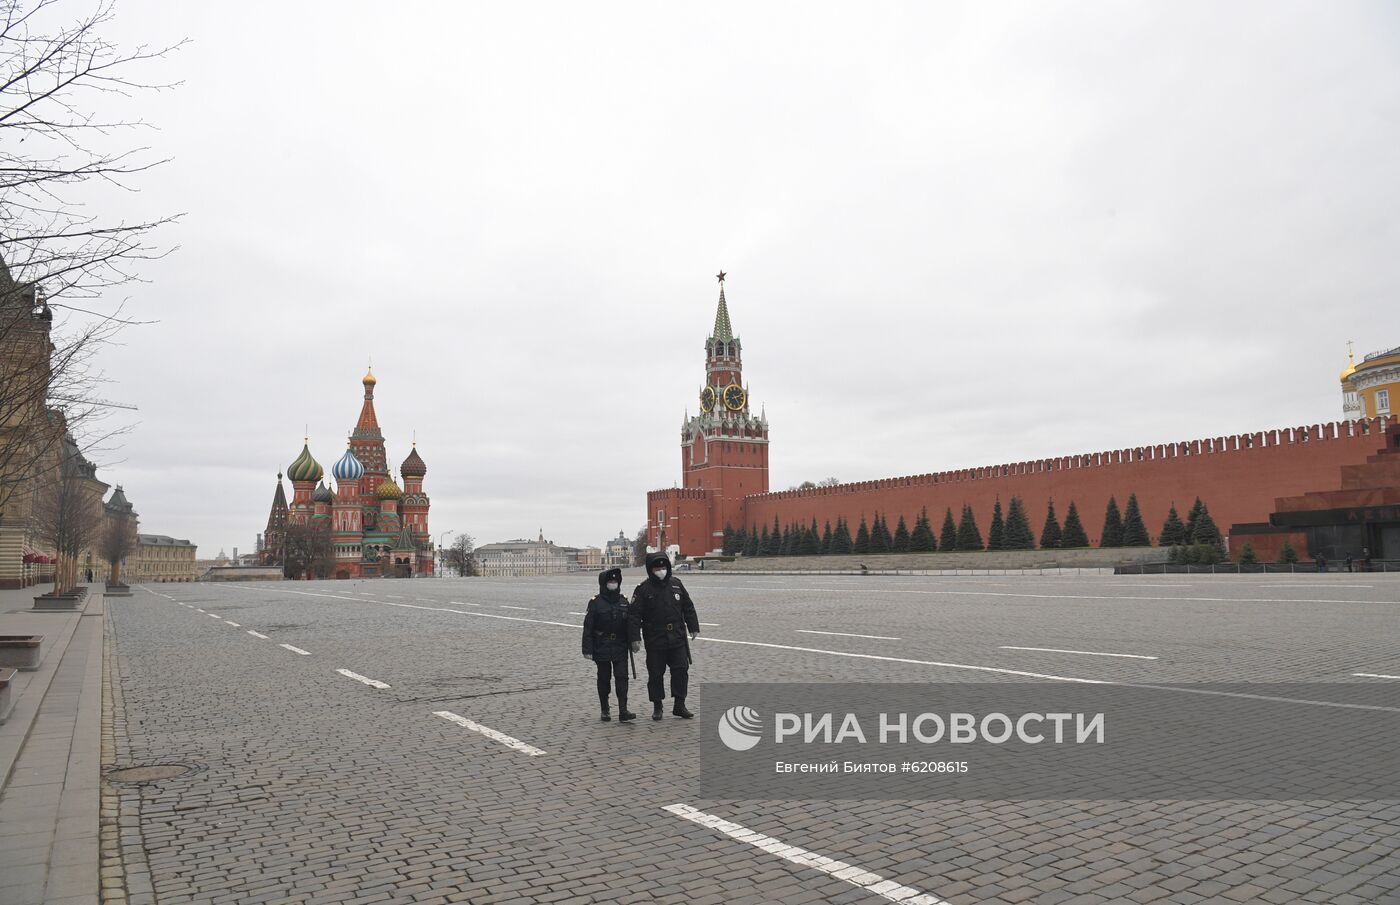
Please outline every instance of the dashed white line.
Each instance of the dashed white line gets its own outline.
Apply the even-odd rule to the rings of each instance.
[[[1087,651],[1079,650],[1043,648],[1035,647],[1011,646],[1001,646],[1000,649],[1011,650],[1045,652],[1084,655],[1151,660],[1158,660],[1157,656]]]
[[[221,620],[223,618],[213,613],[205,613],[209,617],[217,620]]]
[[[902,639],[897,637],[860,634],[839,632],[812,630],[795,630],[800,633],[847,637],[877,640],[893,640],[897,641]]]
[[[235,627],[241,627],[240,624],[229,620],[223,620],[229,625]]]
[[[248,634],[258,638],[266,640],[271,640],[268,638],[270,637],[253,630],[247,630]]]
[[[524,611],[531,611],[535,608],[530,608],[517,606],[505,605],[498,605],[502,608],[513,610]]]
[[[672,804],[663,809],[669,813],[718,832],[799,866],[813,868],[887,900],[905,905],[948,905],[947,901],[904,885],[854,865],[792,845],[684,804]]]
[[[588,615],[584,612],[569,612],[568,615],[579,616],[585,616]]]
[[[438,711],[433,714],[465,728],[483,735],[505,746],[531,756],[541,756],[547,752],[498,731],[482,725],[449,711]]]
[[[337,673],[356,680],[366,685],[379,689],[387,689],[391,687],[387,684],[377,680],[372,679],[346,669],[337,669]]]
[[[310,652],[291,645],[286,643],[278,645],[281,647],[294,653],[301,655],[310,655]]]
[[[1400,675],[1375,674],[1367,673],[1353,673],[1352,675],[1356,677],[1362,677],[1400,680]]]
[[[703,627],[720,627],[720,624],[713,623],[699,622],[698,624]]]

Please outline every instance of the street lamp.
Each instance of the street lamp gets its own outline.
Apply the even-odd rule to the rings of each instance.
[[[446,535],[456,533],[451,529],[439,533],[438,554],[438,577],[442,577],[442,574],[445,570],[443,540]]]

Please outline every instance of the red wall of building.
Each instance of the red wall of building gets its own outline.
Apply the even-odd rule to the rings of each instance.
[[[854,535],[861,517],[881,512],[893,530],[901,514],[911,526],[921,508],[927,506],[936,534],[948,507],[957,519],[964,502],[972,505],[985,540],[995,499],[1000,498],[1004,511],[1012,495],[1021,497],[1037,539],[1051,498],[1062,523],[1070,501],[1075,502],[1092,544],[1097,544],[1109,495],[1114,495],[1123,510],[1130,494],[1136,493],[1149,532],[1154,541],[1173,503],[1184,521],[1196,496],[1202,497],[1223,534],[1235,523],[1266,522],[1278,498],[1340,487],[1340,467],[1364,462],[1385,445],[1385,418],[1361,422],[1344,422],[946,472],[752,496],[745,501],[748,527],[772,526],[775,516],[781,524],[835,521],[845,516]]]

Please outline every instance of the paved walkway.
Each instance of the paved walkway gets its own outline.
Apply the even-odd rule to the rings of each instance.
[[[98,905],[100,770],[104,603],[100,589],[94,588],[83,613],[35,613],[31,611],[33,597],[44,587],[0,592],[0,634],[44,634],[44,658],[38,670],[17,674],[15,710],[0,728],[0,905]]]

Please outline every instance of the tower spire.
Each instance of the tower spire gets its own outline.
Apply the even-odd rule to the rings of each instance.
[[[733,340],[733,332],[724,292],[724,281],[726,274],[721,270],[717,276],[720,287],[720,291],[713,335],[714,339],[727,342]]]

